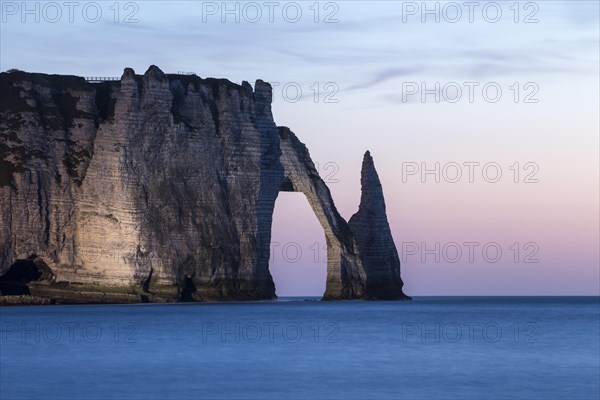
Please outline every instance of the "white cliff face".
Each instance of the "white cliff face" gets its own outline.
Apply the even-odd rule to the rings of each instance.
[[[275,200],[280,190],[303,191],[325,230],[328,244],[328,274],[325,298],[378,298],[377,292],[369,293],[369,271],[365,269],[355,236],[336,210],[328,189],[314,168],[307,150],[289,129],[276,127],[271,112],[271,86],[259,80],[253,89],[246,81],[240,86],[224,80],[165,74],[153,65],[142,77],[126,68],[120,82],[86,83],[83,78],[18,72],[0,74],[1,103],[0,116],[0,290],[4,294],[19,293],[72,302],[116,302],[274,298],[275,290],[268,266],[272,216]],[[28,259],[30,268],[43,262],[50,268],[52,280],[22,278],[18,285],[15,280]]]

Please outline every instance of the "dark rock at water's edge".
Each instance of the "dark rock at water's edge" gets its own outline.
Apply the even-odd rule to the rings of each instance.
[[[91,83],[80,77],[14,72],[0,73],[0,295],[0,304],[97,303],[252,300],[275,298],[275,287],[268,268],[272,217],[275,201],[280,191],[295,191],[304,193],[326,233],[328,257],[325,299],[404,299],[399,262],[387,221],[381,186],[370,157],[366,154],[362,174],[363,193],[359,210],[348,224],[338,213],[328,188],[316,170],[307,149],[289,128],[276,126],[271,113],[272,90],[270,85],[258,79],[253,87],[247,82],[237,85],[226,80],[166,74],[153,65],[142,77],[127,67],[120,80]]]

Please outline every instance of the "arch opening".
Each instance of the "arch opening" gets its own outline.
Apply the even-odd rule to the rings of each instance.
[[[192,278],[188,276],[189,277],[186,277],[183,283],[180,296],[180,301],[185,302],[193,302],[198,300],[194,294],[197,292],[197,289],[193,282]]]
[[[269,269],[275,284],[276,294],[279,298],[292,297],[322,297],[325,291],[327,276],[327,246],[324,229],[317,218],[306,197],[302,192],[293,192],[281,191],[276,199],[272,222],[269,265]]]

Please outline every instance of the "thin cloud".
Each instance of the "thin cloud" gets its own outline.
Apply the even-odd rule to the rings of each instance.
[[[387,81],[401,77],[408,76],[422,71],[422,67],[417,66],[413,67],[405,67],[386,70],[379,72],[371,79],[367,82],[359,84],[353,85],[344,89],[344,91],[350,91],[370,88],[377,85]]]

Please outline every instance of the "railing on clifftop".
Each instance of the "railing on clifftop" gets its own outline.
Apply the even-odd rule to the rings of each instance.
[[[121,77],[85,77],[84,79],[89,83],[100,83],[108,81],[120,81]],[[197,76],[196,72],[191,72],[177,71],[177,75],[190,75]]]
[[[85,77],[85,80],[89,83],[99,83],[107,81],[118,81],[121,79],[118,77]]]

